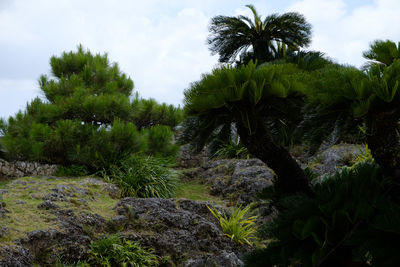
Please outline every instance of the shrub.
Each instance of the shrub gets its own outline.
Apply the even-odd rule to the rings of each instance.
[[[137,242],[132,242],[117,235],[112,235],[112,236],[101,238],[90,244],[89,260],[87,261],[93,266],[102,266],[109,267],[120,266],[143,267],[158,266],[158,257],[154,253],[154,249],[145,249]]]
[[[257,228],[255,224],[256,216],[248,216],[248,212],[251,206],[247,206],[241,210],[241,206],[234,209],[231,216],[229,217],[225,214],[221,214],[215,207],[211,207],[211,208],[207,206],[210,211],[218,220],[223,230],[224,234],[240,245],[246,244],[251,245],[251,240]]]
[[[121,197],[142,197],[146,198],[149,197],[170,198],[175,196],[175,192],[178,186],[178,173],[171,169],[171,163],[164,159],[156,157],[137,154],[129,157],[129,158],[122,162],[120,167],[115,167],[110,169],[109,179],[117,184],[121,190]]]
[[[73,165],[67,166],[59,165],[55,174],[56,176],[69,177],[84,176],[89,174],[88,170],[87,170],[86,166],[82,165]]]
[[[303,266],[367,266],[366,264],[374,266],[397,266],[400,259],[397,249],[400,238],[400,207],[394,198],[387,193],[390,186],[390,179],[380,179],[380,169],[370,161],[363,161],[350,168],[345,167],[335,174],[320,183],[316,183],[312,188],[315,194],[313,198],[302,195],[294,195],[281,199],[279,203],[280,211],[270,224],[266,225],[261,229],[260,234],[268,243],[266,248],[254,251],[246,260],[248,266],[289,266],[299,264]]]
[[[217,151],[214,155],[213,157],[220,158],[225,158],[232,159],[230,158],[241,159],[249,159],[250,155],[246,147],[245,147],[240,143],[234,144],[236,143],[231,142],[230,143],[222,145]]]
[[[173,143],[174,134],[170,128],[170,127],[162,125],[158,125],[142,131],[146,145],[145,149],[148,154],[156,156],[166,157],[170,157],[174,158],[178,151],[179,146]]]

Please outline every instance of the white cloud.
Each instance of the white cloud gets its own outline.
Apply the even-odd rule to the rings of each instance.
[[[38,84],[36,80],[12,80],[0,79],[0,96],[3,96],[7,95],[7,97],[0,97],[0,118],[6,118],[9,116],[15,115],[19,110],[23,110],[26,108],[26,104],[39,95],[39,91]]]
[[[324,52],[330,57],[337,60],[341,63],[348,63],[360,67],[365,61],[362,57],[362,52],[368,49],[369,43],[376,39],[389,39],[396,41],[400,41],[400,25],[397,20],[398,15],[400,12],[400,6],[396,0],[376,0],[371,3],[367,1],[363,6],[353,7],[350,11],[349,5],[350,1],[336,0],[328,0],[324,1],[314,0],[305,0],[294,2],[287,10],[303,13],[313,26],[313,40],[311,48],[317,50]]]
[[[131,76],[135,83],[135,89],[144,97],[151,97],[170,103],[179,104],[183,98],[182,92],[192,82],[199,79],[202,73],[209,72],[217,62],[217,56],[211,57],[205,42],[208,34],[208,24],[211,17],[217,15],[225,15],[234,16],[239,14],[252,15],[245,5],[250,2],[242,0],[203,0],[173,0],[169,1],[155,0],[141,1],[121,0],[117,1],[101,0],[0,0],[0,57],[3,61],[0,65],[0,79],[15,82],[12,86],[0,82],[0,104],[8,108],[1,107],[0,117],[8,116],[24,106],[31,96],[39,93],[35,80],[42,74],[49,72],[49,58],[53,55],[59,55],[64,51],[75,50],[77,45],[81,43],[93,52],[108,52],[110,60],[118,62],[122,71]],[[321,51],[343,63],[360,65],[364,62],[361,55],[371,41],[378,38],[385,39],[400,40],[400,25],[397,21],[400,8],[396,0],[355,1],[345,0],[310,0],[294,1],[286,0],[271,2],[255,0],[254,5],[263,17],[276,12],[295,11],[303,13],[312,24],[314,30],[312,48]],[[17,97],[12,88],[25,88],[19,95],[27,94],[27,98]],[[27,80],[35,82],[28,86]],[[10,103],[15,104],[13,109]]]

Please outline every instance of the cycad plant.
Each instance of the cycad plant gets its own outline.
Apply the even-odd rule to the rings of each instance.
[[[396,170],[400,169],[398,127],[400,116],[399,106],[400,102],[400,93],[398,89],[400,80],[400,60],[395,59],[390,65],[380,64],[372,64],[367,70],[363,71],[347,66],[339,66],[333,65],[319,70],[314,73],[309,88],[314,88],[309,95],[309,104],[303,124],[303,130],[315,140],[316,135],[321,142],[329,134],[333,132],[346,132],[362,127],[365,133],[365,139],[375,160],[381,167],[385,175],[395,176]],[[377,51],[377,45],[386,43],[375,42],[369,51],[363,54],[372,56]],[[382,58],[377,53],[374,58]]]
[[[387,192],[391,185],[391,178],[381,180],[379,167],[368,160],[359,163],[352,168],[345,168],[321,182],[313,185],[314,197],[310,198],[305,196],[292,196],[282,199],[280,203],[282,207],[278,216],[273,219],[272,223],[264,225],[260,232],[261,236],[268,240],[266,248],[253,251],[246,259],[247,266],[295,266],[299,264],[303,266],[319,266],[323,267],[336,266],[397,266],[400,260],[398,252],[398,242],[400,242],[400,205]]]
[[[224,66],[214,69],[212,73],[204,75],[201,80],[192,84],[190,88],[185,91],[185,112],[196,122],[197,130],[193,132],[193,140],[202,145],[216,134],[224,129],[229,128],[234,123],[241,141],[251,154],[265,162],[277,174],[278,179],[275,185],[282,193],[293,193],[297,192],[310,193],[307,179],[303,171],[286,149],[275,140],[269,129],[269,124],[284,125],[289,128],[297,123],[299,119],[302,102],[303,87],[299,80],[303,74],[292,64],[268,65],[258,69],[255,63],[250,62],[249,64],[238,68]]]
[[[251,59],[256,60],[260,63],[276,59],[279,53],[279,47],[287,46],[293,49],[307,46],[311,40],[311,26],[306,20],[304,16],[295,12],[289,12],[281,15],[275,14],[267,16],[263,21],[253,5],[247,5],[253,15],[253,19],[241,15],[236,17],[224,16],[217,16],[212,19],[210,27],[210,34],[208,40],[212,54],[219,54],[219,61],[223,63],[234,63],[239,54],[246,63]]]

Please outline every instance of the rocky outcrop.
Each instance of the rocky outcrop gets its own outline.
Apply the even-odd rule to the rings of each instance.
[[[337,144],[317,153],[315,156],[309,159],[307,165],[317,176],[316,181],[320,181],[323,177],[331,175],[344,166],[350,166],[354,164],[354,162],[358,155],[366,153],[366,149],[365,146],[352,144]]]
[[[13,177],[36,176],[49,176],[54,175],[57,169],[57,165],[41,164],[36,162],[32,162],[18,161],[10,162],[0,159],[0,177]]]
[[[189,200],[159,199],[155,198],[149,199],[143,199],[127,198],[120,201],[116,207],[117,213],[131,219],[125,220],[117,220],[122,222],[123,232],[128,239],[141,241],[142,244],[155,248],[155,250],[163,255],[170,255],[175,262],[188,266],[214,266],[216,265],[203,265],[207,262],[222,263],[216,266],[241,266],[242,264],[239,258],[249,247],[237,245],[224,235],[216,220],[211,214],[207,207],[208,202],[197,202]]]
[[[38,210],[36,215],[41,216],[40,228],[27,232],[22,238],[14,239],[14,246],[0,245],[0,266],[31,266],[35,264],[42,266],[54,266],[57,261],[70,264],[85,260],[88,256],[89,244],[102,236],[112,235],[116,233],[127,240],[138,241],[145,247],[152,247],[160,257],[166,256],[178,266],[242,266],[241,257],[251,247],[245,246],[240,246],[224,235],[217,221],[207,208],[208,202],[201,202],[183,199],[133,198],[126,198],[118,200],[109,197],[115,194],[104,189],[114,187],[96,178],[79,179],[46,177],[48,178],[22,178],[9,182],[3,196],[3,200],[12,197],[7,203],[14,203],[9,212],[4,215],[8,225],[0,229],[0,235],[6,237],[18,234],[12,221],[15,206]],[[23,190],[26,190],[32,194],[17,203],[16,199],[20,200],[18,193],[26,195]],[[93,209],[96,202],[101,208]],[[216,206],[219,211],[223,208]],[[46,223],[49,227],[42,227]],[[33,198],[34,202],[28,202]],[[166,263],[162,266],[170,266]]]
[[[202,150],[202,151],[198,153],[194,153],[190,145],[182,145],[178,153],[176,163],[177,161],[177,167],[182,168],[191,168],[198,167],[204,164],[208,159],[208,153],[206,148]]]
[[[217,195],[236,203],[246,205],[256,200],[259,193],[265,188],[271,186],[274,175],[273,171],[266,166],[263,162],[258,159],[241,160],[233,159],[228,160],[215,160],[207,162],[197,171],[202,179],[208,184],[210,185],[212,194]]]

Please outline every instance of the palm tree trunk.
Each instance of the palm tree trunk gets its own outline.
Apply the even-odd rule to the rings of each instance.
[[[261,160],[276,173],[277,179],[275,183],[275,187],[278,193],[286,194],[303,193],[308,195],[312,195],[312,192],[304,172],[293,157],[289,153],[285,148],[279,145],[275,144],[267,132],[263,127],[258,127],[256,131],[252,134],[249,134],[249,132],[244,126],[237,123],[237,129],[242,143],[246,146],[250,153]]]

